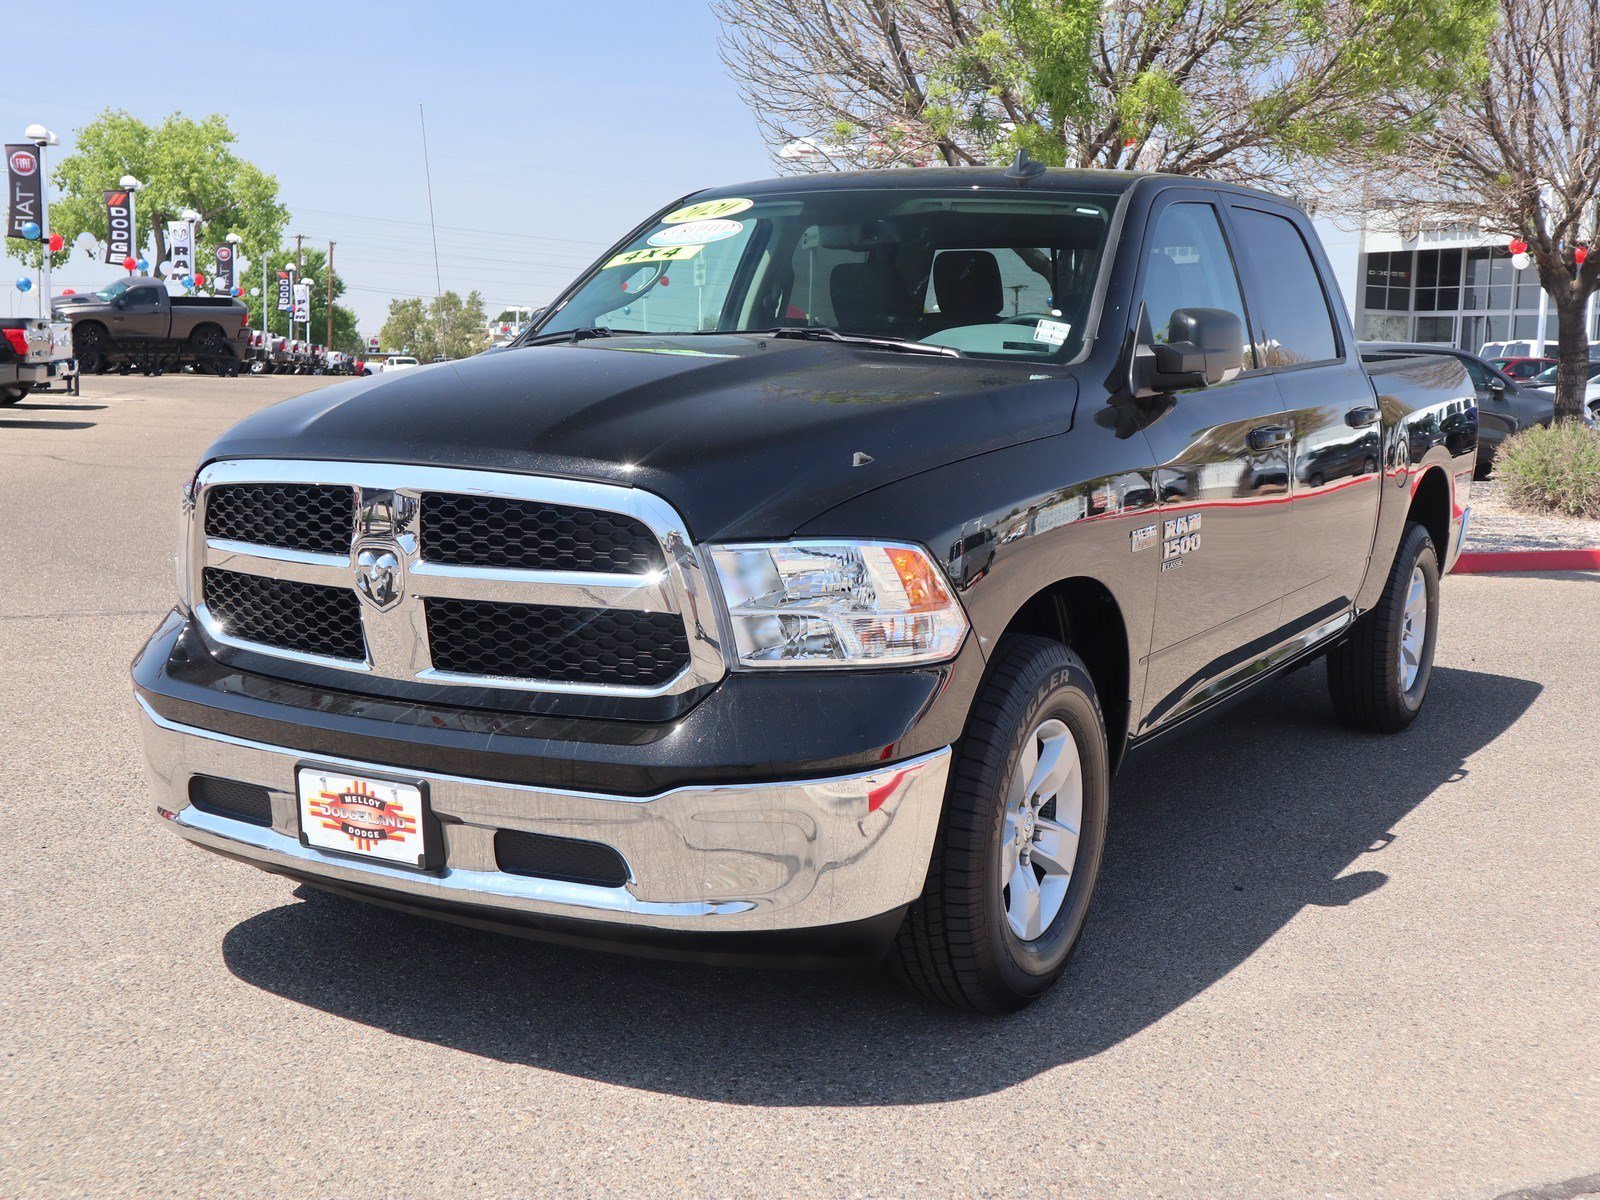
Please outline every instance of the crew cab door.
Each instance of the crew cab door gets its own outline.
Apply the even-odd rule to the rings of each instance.
[[[1287,576],[1282,617],[1287,638],[1307,636],[1338,620],[1351,606],[1366,573],[1375,535],[1381,484],[1381,417],[1374,388],[1352,338],[1334,315],[1340,303],[1319,244],[1296,211],[1255,198],[1231,202],[1229,215],[1251,310],[1256,319],[1255,359],[1276,381],[1292,436],[1291,500],[1287,532]]]
[[[1141,254],[1141,278],[1136,295],[1146,315],[1140,341],[1163,341],[1171,312],[1182,307],[1218,308],[1237,314],[1247,333],[1246,369],[1232,380],[1156,399],[1168,406],[1144,430],[1154,455],[1158,521],[1150,567],[1156,602],[1142,728],[1156,727],[1201,704],[1244,673],[1276,644],[1287,552],[1290,435],[1276,383],[1249,359],[1249,322],[1238,275],[1214,193],[1178,189],[1164,194],[1152,209]]]
[[[143,285],[127,289],[107,312],[107,325],[113,339],[124,340],[163,338],[167,336],[167,323],[162,317],[164,289],[156,285]]]

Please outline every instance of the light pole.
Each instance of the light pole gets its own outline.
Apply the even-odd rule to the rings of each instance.
[[[132,174],[125,174],[119,181],[119,186],[128,192],[129,228],[129,238],[130,256],[136,259],[140,256],[136,220],[136,194],[145,185]]]
[[[201,220],[201,214],[192,208],[185,208],[180,215],[180,220],[184,221],[187,227],[188,241],[188,272],[191,278],[197,266],[196,230]]]
[[[239,249],[242,239],[237,233],[231,232],[224,237],[225,242],[231,247],[228,287],[230,296],[233,287],[242,285],[242,275],[239,269]]]
[[[51,264],[48,183],[45,158],[45,147],[59,144],[57,135],[40,124],[31,124],[25,131],[24,136],[38,148],[37,164],[40,192],[40,235],[42,251],[41,286],[39,301],[39,317],[49,317],[53,311],[50,298],[51,290]]]

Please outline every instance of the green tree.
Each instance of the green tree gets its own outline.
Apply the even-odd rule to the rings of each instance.
[[[302,249],[297,277],[311,281],[309,334],[304,333],[308,323],[297,323],[297,332],[314,344],[327,344],[329,348],[348,353],[360,353],[364,348],[354,312],[337,302],[347,287],[336,269],[332,278],[333,312],[333,339],[328,342],[328,277],[326,252],[309,246]],[[267,256],[268,280],[264,297],[251,293],[261,288],[262,267],[259,259],[250,263],[240,275],[241,299],[247,304],[251,328],[260,328],[263,299],[266,304],[270,331],[287,337],[289,313],[277,309],[277,270],[296,261],[295,248],[285,246]]]
[[[1315,181],[1318,158],[1341,146],[1397,142],[1406,129],[1384,123],[1373,101],[1405,93],[1419,114],[1479,73],[1495,9],[1491,0],[712,0],[724,26],[722,54],[782,166],[798,170],[936,163],[958,165],[1003,162],[1021,148],[1048,165],[1159,170],[1294,188],[1296,171]]]
[[[406,350],[426,361],[442,355],[452,359],[467,357],[484,349],[487,318],[482,295],[474,289],[464,300],[456,292],[448,291],[431,301],[415,298],[391,300],[388,316],[380,334],[381,342],[385,350]]]
[[[131,173],[144,184],[136,199],[136,218],[140,252],[149,246],[152,265],[167,259],[166,222],[190,208],[202,215],[194,258],[198,270],[210,276],[216,247],[231,232],[243,238],[245,253],[280,244],[289,210],[279,202],[277,180],[234,152],[235,136],[224,117],[214,114],[198,120],[175,113],[153,126],[121,110],[107,110],[76,132],[74,150],[55,165],[52,176],[51,226],[65,238],[67,248],[52,257],[52,266],[63,265],[77,236],[87,231],[104,241],[108,234],[102,192],[117,187],[122,176]],[[8,249],[12,255],[37,267],[44,251],[41,245],[10,238]]]

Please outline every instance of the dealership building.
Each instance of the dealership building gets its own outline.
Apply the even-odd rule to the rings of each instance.
[[[1384,210],[1368,213],[1360,233],[1351,303],[1357,336],[1367,341],[1404,341],[1455,346],[1477,354],[1488,343],[1514,343],[1502,352],[1514,354],[1554,354],[1557,342],[1557,316],[1540,286],[1536,266],[1515,270],[1504,235],[1486,235],[1475,222],[1426,221],[1407,229]],[[1591,342],[1600,342],[1600,318],[1596,297],[1591,297],[1585,322]]]

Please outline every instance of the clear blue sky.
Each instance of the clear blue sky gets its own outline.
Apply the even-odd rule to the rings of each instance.
[[[46,59],[0,79],[0,131],[9,142],[35,120],[55,129],[70,152],[73,132],[109,105],[153,122],[173,111],[225,114],[239,137],[237,151],[277,177],[292,218],[288,230],[320,245],[336,241],[335,261],[364,334],[377,332],[391,297],[435,294],[417,106],[426,104],[443,287],[461,292],[480,289],[491,307],[542,303],[592,258],[655,207],[693,189],[774,174],[753,120],[716,55],[717,23],[702,0],[531,0],[522,4],[397,2],[249,5],[191,11],[188,60],[170,39],[175,25],[133,19],[126,42],[110,35],[104,5],[58,0],[42,23]],[[78,255],[55,275],[56,288],[98,286],[122,273]],[[1348,300],[1354,295],[1355,238],[1322,225]],[[11,284],[22,268],[10,260],[0,274],[0,314],[34,311]],[[233,48],[216,52],[220,31],[231,31]]]
[[[417,106],[426,105],[443,286],[463,293],[477,287],[491,305],[542,302],[608,244],[660,204],[696,188],[774,174],[754,124],[716,55],[717,23],[701,0],[534,0],[524,3],[281,4],[193,10],[188,63],[170,38],[178,20],[131,19],[126,42],[109,35],[106,6],[66,0],[42,16],[48,60],[0,79],[0,133],[13,142],[35,120],[55,129],[70,152],[73,132],[109,105],[154,122],[173,111],[225,114],[240,138],[236,150],[276,176],[292,217],[288,231],[305,233],[312,244],[336,241],[335,262],[364,333],[376,332],[391,297],[435,293]],[[56,288],[98,286],[123,272],[77,255],[55,274]],[[12,284],[22,267],[9,260],[0,276],[0,313],[31,313],[33,295],[20,298]],[[217,33],[232,31],[234,48],[219,55]]]

